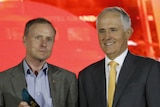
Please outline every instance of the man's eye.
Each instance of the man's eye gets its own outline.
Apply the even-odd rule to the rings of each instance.
[[[118,30],[116,29],[110,29],[111,32],[116,32]]]
[[[53,41],[53,38],[47,38],[48,41]]]
[[[99,32],[100,33],[105,33],[105,30],[104,29],[100,29]]]
[[[41,36],[35,36],[36,39],[40,39]]]

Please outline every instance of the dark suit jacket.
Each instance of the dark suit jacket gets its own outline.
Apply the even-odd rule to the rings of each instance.
[[[53,105],[55,107],[77,107],[78,95],[78,87],[77,80],[75,74],[67,71],[63,69],[53,65],[48,64],[49,66],[48,76],[51,94]],[[21,62],[19,65],[12,68],[0,74],[0,107],[18,107],[19,104],[22,99],[22,95],[21,93],[23,88],[26,88],[26,83],[24,73],[23,65]]]
[[[154,60],[133,55],[130,53],[128,53],[121,68],[118,80],[116,87],[114,98],[113,107],[160,107],[160,66],[159,62],[154,61]],[[79,73],[78,82],[79,80],[79,107],[107,107],[106,91],[105,66],[105,61],[104,59],[102,60],[97,62],[87,67]]]

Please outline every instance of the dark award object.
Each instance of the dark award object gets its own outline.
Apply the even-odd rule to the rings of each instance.
[[[40,107],[38,104],[32,97],[25,88],[22,90],[22,95],[23,101],[25,101],[30,105],[28,106],[35,107]]]

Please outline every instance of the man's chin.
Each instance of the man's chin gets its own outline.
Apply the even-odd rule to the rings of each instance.
[[[108,51],[106,52],[105,50],[105,54],[106,54],[108,58],[113,59],[115,56],[115,52],[111,52],[110,50],[110,52]]]
[[[41,62],[48,60],[47,59],[49,58],[47,57],[42,57],[37,59]]]

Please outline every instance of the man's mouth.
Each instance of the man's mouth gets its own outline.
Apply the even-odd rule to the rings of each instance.
[[[109,46],[114,44],[116,42],[108,42],[103,44],[105,45],[103,46]]]

